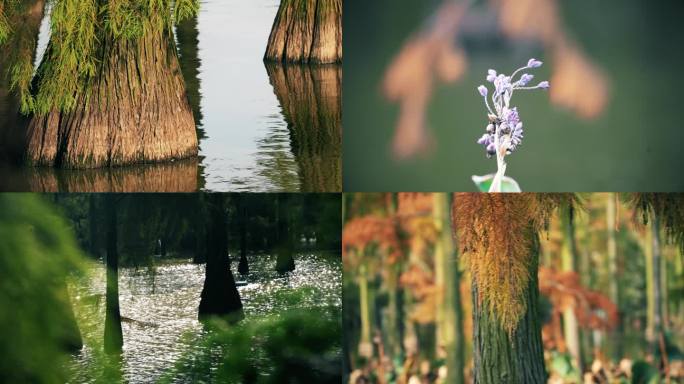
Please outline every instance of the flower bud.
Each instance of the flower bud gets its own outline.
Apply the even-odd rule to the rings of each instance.
[[[488,93],[488,89],[483,85],[480,85],[478,88],[478,90],[481,96],[486,97]]]
[[[534,75],[528,74],[526,73],[522,75],[520,81],[519,79],[519,84],[522,86],[524,86],[528,84],[534,77]]]
[[[532,58],[528,61],[527,66],[529,68],[536,68],[541,67],[543,63],[540,61],[533,58]]]
[[[539,88],[543,89],[547,89],[551,86],[550,85],[548,81],[542,81],[536,86]]]

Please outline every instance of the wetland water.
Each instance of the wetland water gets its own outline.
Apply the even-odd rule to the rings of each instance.
[[[196,351],[198,339],[206,336],[206,332],[196,316],[205,276],[205,266],[193,264],[186,260],[177,260],[156,267],[153,272],[148,269],[122,268],[119,273],[119,294],[124,342],[121,360],[121,375],[125,382],[133,383],[157,381],[172,369],[181,358]],[[291,309],[278,298],[284,293],[303,288],[310,288],[299,303],[304,309],[318,307],[332,307],[341,308],[341,289],[342,269],[338,256],[320,253],[295,254],[296,270],[282,277],[274,271],[275,255],[248,255],[251,273],[245,278],[236,273],[236,278],[247,284],[238,288],[244,307],[245,319],[241,322],[248,322]],[[83,335],[85,339],[102,339],[104,316],[105,268],[100,264],[92,264],[90,278],[75,288],[77,299],[84,307],[99,313],[90,332]],[[96,364],[92,357],[92,352],[86,346],[76,358],[73,369],[75,382],[94,382],[94,378],[88,376]],[[233,271],[237,271],[237,261],[232,266]]]
[[[190,102],[198,127],[200,158],[150,165],[140,165],[110,169],[84,170],[57,170],[49,168],[21,168],[0,164],[0,190],[23,191],[95,191],[136,192],[247,191],[254,192],[341,191],[341,65],[314,66],[265,64],[262,59],[272,24],[278,8],[279,0],[208,0],[203,2],[197,19],[182,23],[176,30],[179,55]],[[45,19],[41,28],[38,58],[47,44],[49,25]],[[0,121],[8,120],[13,116],[3,116],[5,109],[0,108]]]

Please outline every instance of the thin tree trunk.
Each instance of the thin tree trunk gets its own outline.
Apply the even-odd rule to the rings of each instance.
[[[654,224],[651,222],[645,233],[643,246],[645,261],[646,287],[647,311],[647,324],[645,332],[645,337],[649,345],[654,345],[655,341],[655,299],[653,253],[653,231],[651,228]]]
[[[101,62],[97,78],[92,79],[93,86],[90,92],[82,91],[76,94],[77,108],[69,113],[54,111],[47,115],[34,115],[28,127],[26,157],[31,165],[44,165],[68,168],[94,168],[146,162],[155,162],[196,156],[198,149],[194,120],[187,100],[184,83],[180,70],[172,36],[167,29],[160,32],[149,31],[136,41],[122,40],[100,42]],[[47,58],[52,49],[49,43]]]
[[[108,353],[119,353],[122,351],[123,341],[120,310],[119,304],[118,275],[118,255],[117,224],[116,197],[108,193],[105,198],[106,219],[107,231],[106,239],[107,243],[106,265],[107,269],[106,282],[106,311],[104,337],[104,350]]]
[[[570,205],[561,210],[563,216],[562,223],[564,233],[561,254],[563,271],[574,272],[578,269],[576,268],[577,260],[577,254],[575,237],[574,214],[574,208]],[[565,308],[563,312],[563,319],[564,337],[568,351],[573,361],[573,363],[580,373],[582,372],[583,360],[581,354],[579,328],[578,322],[573,308]]]
[[[226,316],[232,323],[244,319],[243,307],[230,266],[228,251],[227,226],[224,202],[224,196],[217,194],[208,194],[207,199],[209,207],[209,226],[207,232],[207,253],[206,276],[201,296],[198,314],[200,321],[208,316]]]
[[[359,273],[359,300],[361,324],[361,337],[358,349],[359,355],[368,359],[372,357],[373,351],[373,345],[371,341],[371,330],[369,288],[366,265],[361,265]]]
[[[264,59],[272,61],[295,63],[330,63],[342,61],[342,0],[282,0],[271,30]]]
[[[288,272],[294,271],[295,265],[292,246],[291,216],[289,212],[289,205],[290,197],[286,194],[277,194],[277,206],[278,216],[277,221],[278,231],[278,241],[276,267],[276,271],[282,274]]]
[[[241,275],[245,275],[249,273],[249,267],[248,262],[246,257],[247,251],[247,212],[244,200],[243,202],[244,197],[240,196],[238,206],[238,213],[240,218],[239,222],[240,230],[240,258],[238,267],[238,271]]]
[[[617,262],[616,221],[617,206],[616,205],[616,194],[610,192],[607,197],[606,212],[606,220],[608,244],[607,245],[609,280],[609,296],[612,302],[618,307],[618,312],[620,307],[619,302],[619,288],[618,284],[619,276],[617,270]],[[619,335],[621,331],[622,325],[621,325],[613,331],[611,339],[613,344],[612,355],[617,361],[622,357],[622,344]]]
[[[541,323],[539,317],[539,300],[538,277],[539,242],[536,234],[531,232],[521,236],[534,236],[534,245],[530,250],[532,258],[529,269],[530,276],[526,294],[527,307],[526,312],[510,335],[489,312],[487,303],[478,300],[477,282],[473,279],[472,289],[473,309],[474,380],[475,384],[541,384],[546,382],[546,376],[541,335]]]
[[[439,236],[435,244],[435,282],[441,294],[437,301],[436,316],[437,331],[436,336],[438,347],[443,347],[446,352],[447,382],[455,384],[465,383],[464,374],[464,348],[462,313],[460,294],[460,279],[458,271],[458,261],[455,251],[452,234],[452,227],[448,213],[451,206],[448,195],[444,193],[434,193],[433,198],[433,212],[434,224],[438,231]]]
[[[662,335],[663,329],[661,279],[661,269],[660,260],[662,256],[661,252],[660,235],[660,224],[658,216],[654,214],[651,227],[652,233],[652,247],[653,291],[654,313],[653,321],[654,333],[654,341],[653,349],[656,356],[660,354],[654,351],[659,351],[659,342]]]

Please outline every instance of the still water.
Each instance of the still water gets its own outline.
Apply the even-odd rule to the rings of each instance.
[[[192,264],[185,260],[177,263],[160,265],[152,271],[148,269],[121,268],[119,278],[119,294],[124,342],[121,364],[121,374],[124,380],[131,383],[154,382],[174,367],[175,363],[194,348],[193,340],[201,338],[205,331],[196,316],[205,275],[205,266]],[[274,271],[275,257],[271,255],[249,255],[250,274],[244,278],[236,274],[236,278],[247,283],[238,288],[243,304],[246,322],[287,309],[277,298],[279,293],[307,287],[314,288],[303,300],[301,305],[307,308],[321,306],[341,308],[341,287],[342,269],[338,257],[319,253],[295,255],[296,271],[281,277]],[[92,339],[101,341],[104,330],[105,288],[106,279],[104,265],[98,264],[92,267],[90,278],[75,288],[76,300],[89,310],[95,310],[99,315],[93,321],[92,328],[81,326],[85,340]],[[75,375],[74,382],[93,382],[93,378],[88,376],[95,364],[92,357],[92,352],[87,345],[77,357],[73,371]],[[237,271],[237,263],[233,263],[232,270]]]
[[[200,158],[155,165],[140,165],[107,170],[75,170],[31,169],[0,165],[0,190],[85,192],[94,191],[135,192],[245,191],[256,192],[341,191],[341,65],[299,66],[266,65],[262,60],[268,38],[280,0],[202,0],[198,18],[177,26],[176,35],[181,65],[188,90],[189,100],[197,122],[200,150]],[[49,38],[49,25],[47,16],[42,24],[36,64],[40,58]]]

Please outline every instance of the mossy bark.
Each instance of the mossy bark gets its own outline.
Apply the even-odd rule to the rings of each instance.
[[[87,90],[82,90],[76,95],[77,105],[73,111],[67,112],[54,111],[44,115],[33,115],[27,130],[26,159],[29,164],[74,168],[92,168],[161,161],[196,156],[198,151],[197,136],[192,112],[187,100],[185,88],[172,38],[168,30],[150,31],[137,40],[100,41],[100,65]],[[48,43],[48,58],[51,47]]]
[[[473,375],[475,384],[541,384],[546,382],[546,376],[541,335],[541,323],[539,313],[539,294],[537,273],[539,253],[539,244],[537,235],[530,231],[526,236],[534,236],[533,246],[530,250],[529,281],[528,286],[525,292],[527,308],[525,313],[510,335],[501,325],[499,321],[489,312],[487,303],[478,299],[478,293],[477,282],[473,279],[472,291],[473,307],[473,332],[474,360]]]
[[[340,65],[312,66],[291,66],[276,64],[267,64],[266,68],[290,132],[292,149],[298,165],[302,192],[335,192],[341,190],[341,143],[342,139],[341,94],[342,71]]]
[[[271,31],[264,59],[270,61],[294,63],[327,63],[340,62],[342,58],[342,0],[282,0]]]
[[[207,253],[206,276],[199,306],[199,316],[200,320],[210,316],[223,316],[233,323],[244,318],[243,307],[230,266],[228,251],[227,229],[224,196],[217,194],[208,194],[207,199],[209,206],[209,225],[207,229]]]

